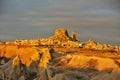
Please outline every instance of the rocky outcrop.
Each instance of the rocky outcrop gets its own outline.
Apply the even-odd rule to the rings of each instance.
[[[77,41],[76,34],[77,33],[73,31],[71,35],[71,38],[73,41]]]
[[[57,80],[79,80],[108,80],[112,79],[117,80],[120,78],[120,47],[118,46],[114,46],[105,44],[101,44],[96,42],[93,40],[89,40],[88,42],[82,43],[81,42],[77,40],[75,31],[74,31],[70,37],[67,32],[64,28],[60,28],[55,31],[55,35],[52,36],[48,38],[45,38],[33,40],[22,40],[8,41],[0,45],[0,80]]]
[[[41,50],[40,56],[39,67],[46,68],[47,67],[47,63],[49,63],[50,58],[51,60],[50,50],[47,48],[45,48]]]
[[[100,72],[96,70],[90,69],[76,69],[74,68],[70,69],[62,68],[53,67],[49,68],[48,74],[49,73],[51,77],[50,80],[119,80],[120,76],[119,77],[120,73],[105,71],[100,71]]]
[[[0,65],[0,79],[7,79],[5,80],[11,79],[15,80],[20,79],[31,80],[35,79],[40,80],[52,80],[56,79],[61,80],[61,79],[68,80],[73,79],[75,80],[80,79],[87,80],[92,79],[99,80],[99,76],[102,77],[101,75],[106,75],[105,78],[114,77],[116,77],[116,80],[119,78],[120,65],[119,55],[114,55],[114,53],[111,53],[115,56],[113,57],[109,57],[111,52],[109,52],[109,56],[99,56],[100,54],[97,51],[96,54],[99,54],[98,56],[94,55],[94,53],[92,52],[81,50],[83,49],[77,51],[77,50],[73,51],[69,51],[66,49],[68,52],[58,53],[60,50],[56,52],[57,51],[53,49],[55,48],[48,49],[50,48],[40,48],[30,47],[26,47],[20,46],[22,47],[16,47],[17,50],[15,50],[15,46],[12,46],[13,49],[14,48],[14,52],[17,54],[8,53],[6,50],[8,50],[12,53],[12,49],[8,49],[6,48],[9,48],[4,46],[2,50],[0,50],[0,51],[4,52],[4,54],[5,55],[1,55],[1,57],[4,56],[11,58],[10,61],[6,59],[2,58],[0,58],[4,60],[0,60],[2,67]],[[4,50],[6,51],[2,51],[4,48],[6,49]],[[65,48],[61,48],[62,51]],[[89,55],[86,55],[86,53],[89,53]],[[106,54],[108,54],[107,51]],[[81,53],[82,51],[82,55]],[[86,73],[87,71],[87,75]],[[102,79],[104,80],[104,78]],[[4,73],[1,73],[2,72]]]
[[[84,48],[96,50],[105,50],[113,52],[112,51],[114,52],[115,51],[120,51],[120,47],[118,46],[113,46],[111,45],[98,43],[91,39],[89,40],[88,41],[88,42],[82,44],[84,44],[83,47]]]
[[[101,71],[110,70],[108,71],[120,72],[120,65],[116,64],[115,60],[110,58],[105,58],[93,56],[89,56],[79,55],[68,55],[66,56],[62,58],[61,58],[60,62],[59,62],[61,66],[69,68],[81,68],[88,69],[86,68],[91,69],[93,69]],[[78,63],[75,63],[76,62]]]
[[[76,32],[73,31],[70,37],[66,29],[62,28],[59,28],[55,30],[55,34],[52,36],[48,38],[44,38],[32,40],[20,40],[10,41],[6,41],[5,44],[10,45],[26,45],[33,46],[37,46],[41,47],[39,46],[52,47],[58,47],[73,48],[84,48],[88,49],[103,50],[116,51],[120,51],[120,46],[115,46],[104,44],[102,44],[98,43],[91,39],[87,42],[83,43],[77,40],[76,36]]]
[[[1,42],[0,40],[0,44],[3,44],[2,40]]]
[[[18,65],[20,61],[25,65],[27,66],[31,66],[29,65],[34,61],[39,61],[40,62],[39,66],[41,67],[45,67],[47,63],[51,58],[50,53],[48,48],[43,48],[39,49],[34,47],[25,47],[27,46],[23,47],[25,46],[20,47],[15,45],[0,45],[0,57],[13,58],[14,58],[13,61],[13,65]]]
[[[50,59],[51,59],[50,50],[49,48],[44,48],[40,49],[37,51],[36,51],[37,49],[33,47],[28,48],[27,46],[27,48],[23,47],[19,48],[16,48],[16,51],[14,47],[14,51],[13,53],[15,52],[17,54],[12,54],[10,50],[10,53],[9,53],[6,50],[4,51],[8,53],[4,53],[6,55],[1,55],[0,58],[1,59],[0,62],[1,63],[0,68],[0,79],[8,80],[12,80],[10,79],[14,80],[23,79],[32,80],[36,78],[38,80],[48,80],[47,77],[46,71],[47,65],[48,64]],[[7,59],[8,58],[9,58],[11,59],[12,60],[6,63]],[[8,57],[6,58],[4,59],[2,56]],[[9,47],[11,47],[10,45]],[[9,54],[9,56],[7,55]]]
[[[76,39],[76,33],[74,32],[73,31],[71,36],[69,36],[67,30],[63,28],[60,28],[55,30],[55,34],[52,36],[48,38],[44,38],[32,40],[20,40],[10,41],[6,41],[5,44],[10,45],[25,45],[40,46],[45,46],[60,47],[83,47],[79,45],[83,44],[82,43]]]
[[[55,34],[51,37],[49,38],[52,39],[53,39],[64,42],[67,41],[77,41],[76,37],[76,33],[73,31],[71,35],[72,36],[69,36],[67,30],[63,28],[60,28],[55,30]]]
[[[55,32],[55,36],[56,36],[65,37],[63,36],[69,37],[67,30],[66,30],[63,28],[58,28],[60,29],[56,29]]]

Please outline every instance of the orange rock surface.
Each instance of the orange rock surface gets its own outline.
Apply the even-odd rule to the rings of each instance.
[[[31,66],[30,65],[33,61],[37,61],[39,62],[38,66],[44,68],[46,68],[48,63],[51,63],[54,65],[52,66],[58,65],[62,67],[69,68],[86,68],[95,69],[100,71],[105,70],[110,70],[119,72],[120,70],[120,48],[119,46],[115,46],[103,44],[98,43],[94,42],[96,41],[90,40],[87,42],[83,43],[79,41],[76,40],[76,37],[74,32],[71,38],[65,29],[61,28],[55,31],[55,35],[51,37],[44,39],[37,40],[33,40],[33,42],[37,41],[38,42],[37,45],[25,44],[23,44],[21,43],[30,42],[29,40],[25,40],[21,41],[17,40],[18,41],[7,42],[0,44],[0,57],[14,58],[13,59],[13,65],[19,65],[20,61],[21,62],[27,66]],[[61,55],[58,57],[51,57],[53,56],[52,53],[55,53]],[[54,52],[50,52],[51,49],[50,48],[54,49]],[[54,61],[52,62],[52,60],[56,60],[57,62],[56,64]],[[50,61],[51,59],[51,62]]]

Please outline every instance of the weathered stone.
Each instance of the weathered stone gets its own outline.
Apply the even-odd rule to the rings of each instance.
[[[0,40],[0,44],[3,44],[2,40],[1,42]]]
[[[77,33],[73,31],[71,35],[71,37],[73,41],[77,41],[76,34]]]
[[[20,63],[20,56],[18,54],[13,60],[13,64],[11,65],[15,66],[18,66]]]
[[[55,32],[55,36],[68,36],[68,34],[67,30],[66,30],[63,28],[58,28],[60,29],[56,29]]]
[[[41,57],[39,63],[40,61],[39,66],[39,67],[46,68],[47,66],[47,64],[51,58],[50,51],[48,48],[45,48],[41,50],[40,57]]]

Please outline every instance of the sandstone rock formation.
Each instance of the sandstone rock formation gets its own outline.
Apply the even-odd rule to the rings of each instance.
[[[68,34],[67,30],[66,30],[63,28],[58,28],[60,29],[56,29],[55,32],[55,36],[58,36],[62,37],[66,36],[69,37]]]
[[[99,51],[85,50],[81,48],[75,49],[65,49],[62,54],[57,52],[63,50],[65,48],[61,48],[57,51],[56,48],[53,48],[52,50],[48,48],[42,48],[26,47],[22,46],[15,49],[14,47],[14,52],[11,51],[12,50],[6,49],[4,52],[5,55],[1,55],[1,57],[4,56],[11,58],[12,62],[6,63],[2,68],[0,65],[0,71],[3,70],[0,77],[1,79],[5,79],[7,80],[7,78],[8,77],[8,79],[34,79],[43,80],[62,79],[67,80],[67,78],[76,80],[77,79],[89,80],[90,79],[95,78],[95,80],[99,79],[98,77],[103,74],[107,75],[109,75],[105,77],[108,78],[112,76],[114,77],[118,77],[114,80],[116,80],[119,78],[120,66],[119,67],[120,61],[120,53],[118,52],[103,52]],[[7,67],[9,68],[9,71],[6,71],[6,68]],[[87,70],[89,74],[85,74]],[[1,50],[3,53],[4,48]],[[75,73],[71,76],[73,77],[70,77],[71,74]],[[97,72],[96,78],[94,77]],[[17,54],[11,54],[15,52]],[[91,78],[89,76],[91,73]],[[11,52],[10,53],[7,52],[9,51]],[[9,55],[8,54],[10,54],[12,55],[7,56]],[[11,47],[10,45],[9,47]],[[36,51],[37,49],[37,53]],[[5,65],[7,66],[5,67]],[[5,75],[9,75],[7,76]],[[29,50],[30,49],[32,50]],[[79,75],[80,74],[82,75]]]
[[[93,40],[89,40],[88,42],[84,43],[82,43],[76,39],[76,33],[74,32],[72,32],[71,36],[69,36],[67,30],[63,28],[60,28],[55,30],[55,34],[52,36],[48,38],[44,38],[32,40],[20,40],[10,41],[6,41],[5,44],[10,45],[21,45],[36,46],[47,46],[52,47],[50,46],[55,47],[62,47],[73,48],[77,48],[81,47],[89,49],[102,50],[116,51],[120,51],[120,46],[114,46],[105,44],[101,44],[96,42]]]
[[[80,68],[87,69],[85,68],[93,69],[101,71],[107,70],[111,71],[120,72],[120,68],[118,64],[117,65],[114,59],[107,58],[103,58],[94,56],[90,56],[76,55],[68,55],[66,56],[62,58],[61,57],[60,63],[63,63],[61,64],[63,67],[76,68]],[[67,61],[69,62],[66,62]],[[75,63],[76,62],[78,63]]]
[[[71,35],[71,37],[73,41],[77,41],[76,34],[77,33],[73,31]]]
[[[1,42],[0,40],[0,44],[3,44],[2,40]]]
[[[120,47],[118,46],[113,46],[111,45],[98,43],[91,39],[89,40],[87,41],[89,42],[84,43],[84,46],[83,47],[88,49],[101,50],[115,51],[120,51]]]
[[[70,37],[66,29],[62,28],[58,28],[60,29],[56,29],[55,34],[52,38],[55,38],[62,41],[62,40],[65,41],[69,41],[67,40],[72,41],[77,41],[76,37],[76,33],[73,31]]]
[[[7,41],[1,44],[0,45],[0,80],[57,80],[106,80],[119,80],[120,76],[120,46],[115,46],[104,44],[98,43],[93,40],[89,40],[88,42],[83,43],[81,42],[76,39],[76,34],[74,31],[71,36],[69,36],[67,30],[63,29],[64,28],[60,28],[55,31],[55,35],[52,36],[48,38],[44,38],[33,40],[23,40]]]
[[[39,66],[39,67],[46,68],[47,67],[47,63],[49,63],[50,58],[51,60],[50,50],[47,48],[43,49],[42,50],[41,54],[40,58],[41,56],[39,63],[40,61]]]

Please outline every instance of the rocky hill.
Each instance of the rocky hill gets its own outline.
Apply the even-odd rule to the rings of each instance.
[[[54,35],[48,38],[44,38],[32,40],[20,40],[1,42],[0,45],[0,80],[119,80],[120,78],[120,46],[114,46],[105,44],[101,44],[96,42],[93,40],[87,40],[89,41],[83,43],[77,40],[75,31],[74,33],[73,31],[70,37],[68,33],[64,28],[61,28],[56,30]]]
[[[93,40],[89,39],[91,40],[88,40],[88,42],[85,42],[83,43],[78,40],[77,41],[76,34],[77,33],[73,32],[72,33],[70,37],[68,33],[64,28],[60,28],[55,30],[55,34],[52,36],[47,38],[43,38],[31,40],[20,40],[8,41],[4,42],[0,41],[0,44],[11,45],[21,45],[36,46],[43,46],[56,47],[75,48],[80,48],[80,47],[89,49],[102,50],[109,50],[120,51],[120,46],[113,46],[111,45],[98,43]]]

